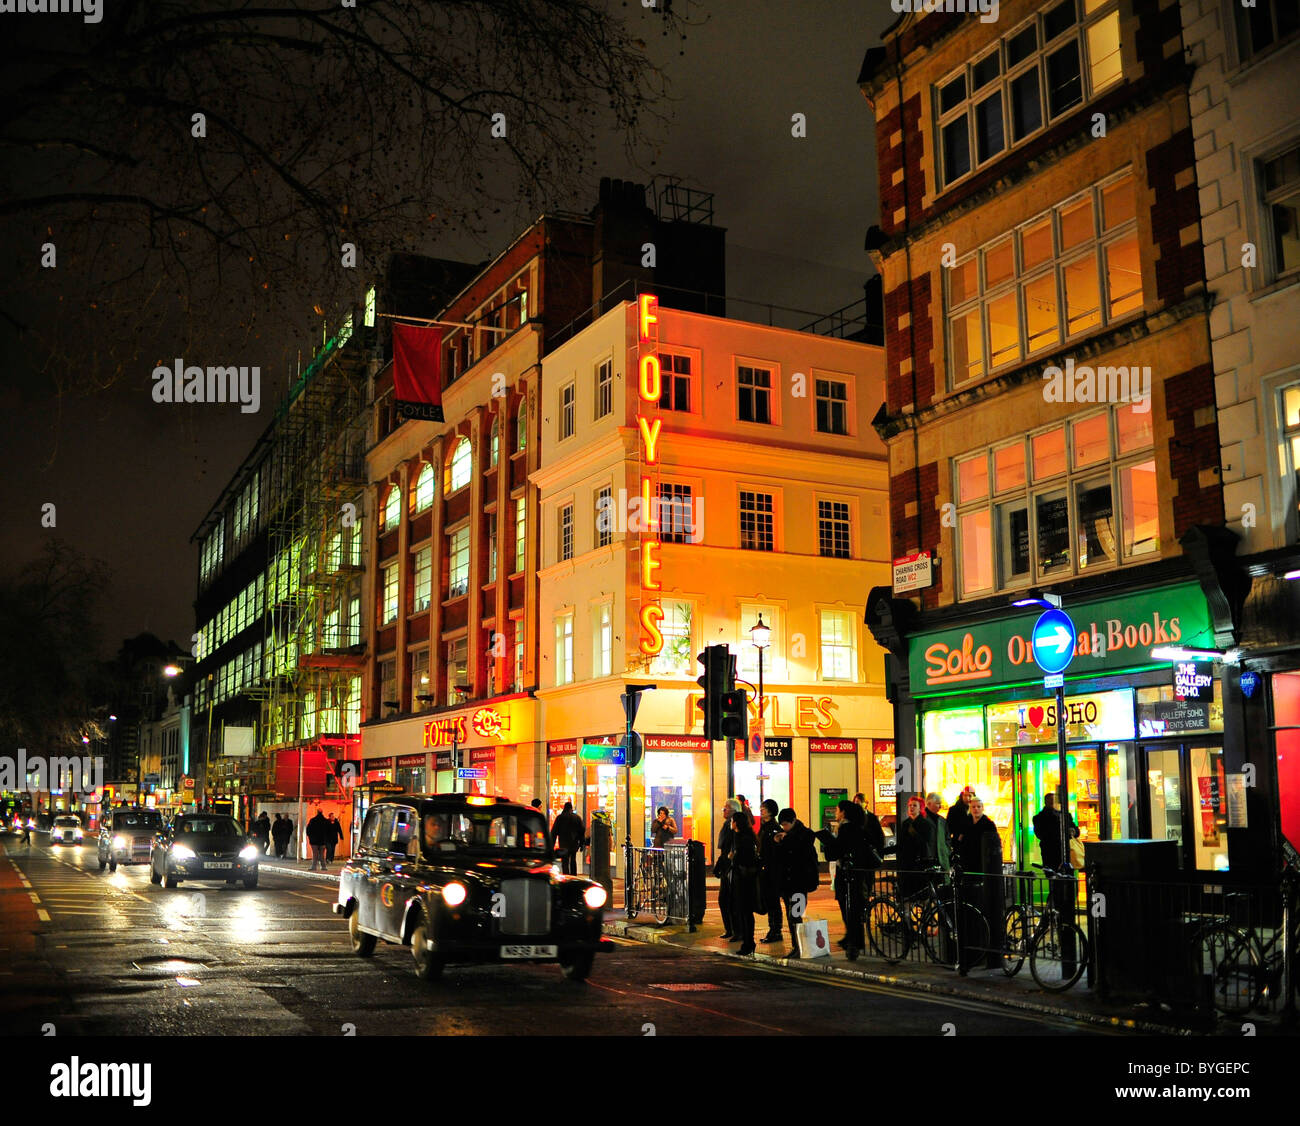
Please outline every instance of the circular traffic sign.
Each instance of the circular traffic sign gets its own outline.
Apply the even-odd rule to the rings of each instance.
[[[1075,627],[1070,617],[1063,610],[1052,608],[1044,612],[1036,621],[1031,636],[1031,647],[1035,662],[1046,674],[1060,674],[1069,664],[1074,654],[1076,635]]]
[[[761,733],[755,732],[750,735],[750,754],[759,759],[763,757],[763,737]]]

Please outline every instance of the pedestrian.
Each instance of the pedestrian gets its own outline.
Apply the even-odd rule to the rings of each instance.
[[[540,798],[533,798],[530,804],[531,804],[532,808],[540,810],[542,809],[542,802]]]
[[[935,852],[937,865],[946,873],[951,867],[947,818],[941,815],[942,801],[941,795],[936,792],[930,792],[926,797],[926,816],[935,828]]]
[[[24,845],[30,846],[31,842],[31,829],[32,823],[30,817],[22,821],[23,838],[21,842]]]
[[[325,856],[326,845],[331,834],[327,820],[317,806],[315,814],[308,822],[306,828],[307,839],[312,849],[312,866],[311,871],[316,871],[318,864],[321,871],[328,871]]]
[[[274,842],[277,858],[284,858],[288,839],[291,832],[290,824],[282,813],[277,812],[271,828],[271,835]]]
[[[977,796],[973,788],[967,784],[962,791],[957,801],[952,804],[947,815],[947,822],[950,850],[955,855],[959,850],[962,837],[970,821],[970,804]]]
[[[254,834],[259,843],[263,856],[269,852],[269,846],[271,825],[270,820],[265,810],[263,810],[254,825]]]
[[[734,835],[731,853],[733,934],[739,938],[741,943],[738,953],[743,956],[752,955],[756,949],[754,938],[754,915],[758,900],[757,876],[758,872],[757,844],[750,814],[743,809],[734,814],[732,820]]]
[[[343,838],[343,829],[332,811],[328,816],[329,830],[327,837],[326,850],[327,861],[332,864],[337,845]]]
[[[844,938],[836,943],[846,951],[850,960],[855,960],[866,944],[863,915],[863,870],[873,871],[879,863],[879,855],[871,856],[865,830],[865,814],[861,806],[852,801],[842,800],[836,806],[836,833],[823,829],[815,834],[828,858],[837,861],[834,889],[846,931]]]
[[[780,828],[777,819],[779,804],[772,799],[765,799],[760,806],[760,827],[757,836],[757,850],[759,870],[759,913],[767,914],[768,924],[766,933],[760,941],[765,944],[782,942],[782,910],[778,881],[775,837]]]
[[[1053,871],[1059,870],[1062,866],[1061,816],[1056,807],[1056,794],[1049,792],[1044,797],[1043,808],[1032,819],[1033,830],[1039,841],[1043,866]],[[1069,834],[1071,838],[1079,838],[1079,830],[1072,816],[1067,813]]]
[[[678,835],[678,827],[668,807],[660,805],[656,812],[656,817],[651,826],[653,847],[662,848]]]
[[[561,812],[554,821],[551,832],[553,847],[564,850],[565,854],[561,859],[562,874],[577,875],[577,856],[582,847],[584,839],[584,827],[580,816],[575,813],[571,801],[566,801]]]
[[[908,802],[908,815],[898,830],[896,852],[900,891],[904,898],[909,898],[924,888],[926,880],[922,874],[930,870],[935,865],[935,827],[924,814],[924,806],[920,795],[912,795]]]
[[[787,808],[780,811],[777,818],[779,827],[773,838],[776,850],[777,887],[785,912],[791,940],[791,949],[787,957],[797,959],[803,956],[800,941],[800,925],[806,916],[807,898],[820,884],[819,865],[813,833],[798,820],[793,809]],[[803,900],[796,906],[795,895],[803,895]]]
[[[718,904],[723,926],[722,938],[733,941],[739,941],[732,928],[732,894],[730,864],[730,854],[734,844],[734,829],[731,818],[740,806],[732,799],[727,799],[722,806],[721,828],[718,836],[716,856],[713,873],[719,880]]]
[[[996,826],[984,813],[984,803],[972,795],[969,809],[970,822],[963,832],[961,845],[957,854],[961,872],[962,900],[980,910],[988,924],[991,940],[985,953],[987,969],[998,968],[1002,963],[1001,951],[994,949],[1004,932],[1004,918],[1001,838]],[[981,952],[974,949],[970,965],[978,958]]]
[[[753,824],[754,816],[751,806],[746,797],[742,793],[735,796],[738,810],[742,810],[750,816],[751,825]]]

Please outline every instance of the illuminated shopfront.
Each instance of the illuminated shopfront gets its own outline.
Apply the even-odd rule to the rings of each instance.
[[[1223,766],[1223,705],[1220,673],[1216,671],[1203,701],[1176,700],[1171,663],[1149,659],[1150,643],[1168,643],[1173,632],[1184,646],[1204,646],[1209,632],[1208,613],[1197,585],[1184,585],[1068,608],[1078,629],[1079,647],[1066,675],[1065,723],[1071,811],[1083,840],[1150,839],[1179,841],[1184,868],[1227,870],[1228,840],[1229,822],[1229,779]],[[948,808],[966,785],[973,786],[1002,837],[1004,860],[1024,869],[1042,859],[1032,820],[1059,783],[1056,701],[1045,692],[1033,666],[1026,667],[1032,616],[1021,616],[918,634],[909,640],[910,670],[916,703],[922,790],[938,792]],[[1092,650],[1098,637],[1116,642]]]

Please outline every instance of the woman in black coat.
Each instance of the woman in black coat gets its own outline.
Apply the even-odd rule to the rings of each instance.
[[[827,859],[838,861],[833,887],[846,930],[845,937],[837,943],[845,949],[851,961],[856,958],[865,945],[862,878],[858,870],[850,874],[850,869],[873,869],[879,862],[869,849],[864,826],[865,816],[860,806],[846,800],[837,804],[837,833],[833,834],[828,830],[820,830],[814,835],[822,844]]]
[[[758,871],[757,842],[752,826],[752,817],[747,811],[739,810],[733,816],[734,839],[730,855],[730,869],[732,877],[732,933],[741,939],[740,955],[754,954],[756,948],[754,937],[754,911],[757,904],[757,877]]]

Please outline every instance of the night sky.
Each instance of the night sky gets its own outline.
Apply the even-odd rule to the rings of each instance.
[[[896,18],[886,0],[721,0],[702,4],[708,22],[688,30],[687,43],[646,33],[650,53],[671,82],[670,124],[648,138],[635,166],[612,137],[599,144],[601,175],[644,181],[654,172],[677,175],[687,185],[715,193],[715,223],[728,228],[728,295],[824,313],[858,300],[871,267],[862,242],[878,211],[872,113],[854,83],[865,51]],[[187,645],[192,631],[197,555],[188,538],[272,416],[301,348],[306,359],[313,343],[310,333],[287,326],[282,340],[238,361],[262,365],[261,412],[241,415],[237,405],[159,405],[150,398],[152,361],[141,357],[137,378],[90,397],[58,399],[18,388],[9,356],[0,385],[0,488],[6,518],[0,522],[0,557],[7,566],[35,555],[44,537],[56,534],[110,565],[114,577],[102,621],[107,656],[123,638],[146,630]],[[419,248],[427,254],[474,261],[495,256],[523,226],[511,215],[484,239],[449,240]],[[586,212],[596,200],[594,181],[557,206]],[[57,529],[41,528],[41,505],[57,504]],[[790,136],[793,113],[807,115],[807,139]],[[623,6],[633,21],[643,18],[634,0]]]

